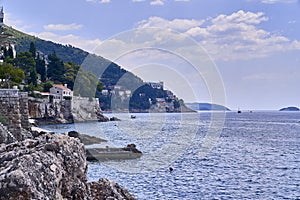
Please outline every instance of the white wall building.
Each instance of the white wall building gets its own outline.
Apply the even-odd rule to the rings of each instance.
[[[67,84],[63,85],[61,84],[57,84],[55,85],[51,88],[50,89],[50,94],[53,98],[53,99],[62,101],[63,100],[66,98],[64,97],[71,98],[73,97],[73,91],[71,89],[67,88]]]

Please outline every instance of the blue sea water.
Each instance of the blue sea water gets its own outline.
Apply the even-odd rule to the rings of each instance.
[[[183,114],[136,114],[136,119],[130,119],[129,114],[109,114],[122,119],[122,121],[101,123],[97,122],[68,125],[52,125],[42,127],[57,132],[65,132],[74,129],[82,133],[92,135],[110,140],[110,142],[97,146],[125,146],[130,143],[135,143],[144,154],[140,159],[123,161],[94,162],[89,164],[88,177],[90,181],[96,181],[100,178],[104,177],[117,182],[126,188],[139,199],[282,199],[300,199],[300,112],[277,112],[244,112],[240,114],[233,112],[226,112],[223,125],[222,115],[217,115],[218,127],[213,124],[211,119],[212,113],[207,112]],[[171,165],[174,169],[171,173],[169,169]],[[200,154],[207,151],[207,154]]]

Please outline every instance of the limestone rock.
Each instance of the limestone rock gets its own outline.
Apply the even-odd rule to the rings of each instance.
[[[60,199],[64,198],[71,199],[87,199],[84,195],[88,193],[88,188],[86,183],[87,179],[86,175],[87,167],[85,156],[85,151],[83,145],[77,140],[63,135],[45,134],[33,139],[27,139],[21,142],[17,142],[1,146],[0,155],[0,199]]]
[[[122,188],[117,184],[105,179],[97,182],[87,183],[87,165],[84,146],[77,138],[73,138],[62,134],[40,133],[41,134],[34,133],[32,138],[26,139],[22,141],[18,141],[8,144],[0,144],[0,200],[31,199],[74,199],[78,200],[93,199],[134,199],[134,197],[128,193],[128,191]]]
[[[103,200],[107,199],[118,200],[125,200],[123,199],[130,200],[134,200],[135,198],[125,189],[121,187],[116,183],[107,179],[102,178],[97,182],[93,182],[89,183],[91,194],[92,199],[97,200]]]

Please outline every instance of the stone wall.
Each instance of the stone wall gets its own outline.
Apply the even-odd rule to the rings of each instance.
[[[19,102],[21,117],[21,125],[23,129],[30,130],[31,127],[29,121],[29,117],[28,100],[28,93],[26,92],[19,92]]]
[[[24,139],[23,137],[24,133],[22,134],[23,129],[28,130],[30,130],[29,116],[28,103],[28,97],[27,93],[22,93],[17,89],[0,89],[0,111],[1,115],[5,120],[8,131],[12,134],[15,139],[19,141]]]
[[[5,144],[11,143],[16,141],[15,137],[9,132],[11,131],[8,131],[6,126],[4,126],[1,122],[0,125],[0,144],[4,143]]]
[[[17,89],[1,89],[0,92],[0,111],[3,118],[5,118],[6,124],[8,129],[18,141],[22,140],[22,134],[21,136],[22,130],[21,120],[20,105],[20,101],[19,94]]]

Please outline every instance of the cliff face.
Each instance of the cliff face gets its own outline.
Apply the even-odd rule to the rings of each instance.
[[[129,192],[117,184],[102,178],[97,182],[87,183],[87,164],[85,154],[84,145],[75,138],[71,138],[66,135],[58,134],[43,134],[33,133],[33,138],[18,142],[7,144],[0,144],[0,200],[25,199],[111,199],[135,199]]]
[[[70,123],[74,122],[95,121],[109,121],[102,113],[99,104],[98,99],[93,98],[91,99],[79,97],[73,97],[73,99],[71,100],[57,101],[49,102],[42,99],[37,99],[33,98],[29,99],[29,115],[30,117],[38,120],[43,123]]]
[[[41,99],[30,98],[29,101],[28,105],[29,109],[29,115],[30,117],[35,119],[42,120],[46,123],[71,123],[74,121],[73,120],[71,112],[71,100],[67,100],[60,102],[48,102]]]

